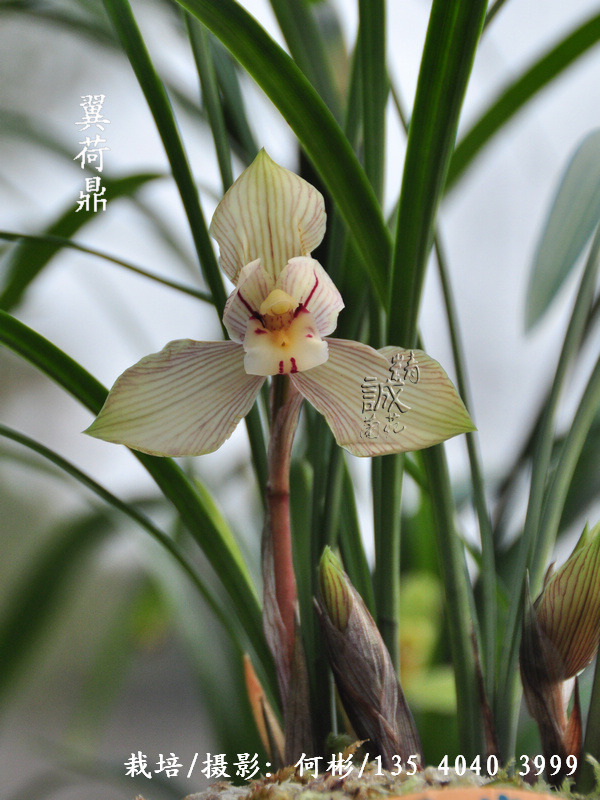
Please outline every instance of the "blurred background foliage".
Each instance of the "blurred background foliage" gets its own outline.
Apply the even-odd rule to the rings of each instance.
[[[264,763],[243,689],[241,659],[213,612],[137,518],[65,470],[65,459],[168,533],[204,576],[212,573],[171,507],[129,452],[80,436],[91,419],[88,411],[9,349],[0,349],[0,773],[5,797],[118,798],[140,791],[154,798],[180,797],[208,782],[197,765],[190,781],[185,776],[195,754],[257,752]],[[14,0],[0,3],[0,306],[54,343],[107,386],[127,366],[175,337],[219,338],[219,317],[208,303],[188,227],[152,117],[102,4],[83,0]],[[548,388],[575,290],[573,271],[599,218],[598,137],[587,140],[589,152],[563,209],[590,209],[590,222],[571,261],[549,286],[532,265],[545,254],[536,248],[559,182],[574,151],[598,124],[598,4],[587,0],[530,2],[496,2],[477,55],[440,220],[470,377],[473,415],[478,426],[488,497],[493,509],[501,587],[511,574],[515,534],[520,528],[537,414]],[[404,685],[431,762],[459,752],[450,650],[443,620],[443,594],[429,507],[417,490],[420,466],[416,458],[404,488],[400,643]],[[172,103],[207,220],[223,194],[208,115],[182,10],[174,1],[144,1],[131,4],[152,58]],[[297,31],[286,15],[297,3],[241,2],[294,57],[339,119],[342,114],[338,93],[347,91],[358,5],[348,0],[311,3],[311,29]],[[264,145],[274,160],[314,178],[282,116],[212,37],[210,41],[228,134],[238,170]],[[254,582],[259,585],[259,543],[262,507],[243,429],[219,452],[182,465],[213,499],[235,536]],[[411,108],[430,6],[425,0],[388,4],[388,60],[393,93],[401,105]],[[107,210],[102,213],[73,213],[87,173],[77,160],[81,95],[105,94]],[[563,511],[557,557],[566,556],[586,517],[598,518],[600,416],[588,435]],[[419,323],[428,352],[447,366],[453,362],[438,278],[430,268]],[[471,506],[464,443],[451,441],[448,448],[460,530],[472,554],[471,573],[477,575],[477,531]],[[383,211],[390,215],[398,196],[406,140],[397,107],[389,100]],[[598,353],[596,301],[579,358],[584,369],[569,373],[569,389],[559,410],[557,449],[584,386],[585,367]],[[159,755],[177,754],[183,766],[179,778],[126,779],[123,763],[140,750],[154,768]],[[368,558],[374,556],[367,464],[347,457]],[[306,512],[313,479],[308,457],[294,464],[294,521],[300,542],[312,527]],[[536,750],[534,726],[523,720],[517,753]],[[321,64],[310,48],[315,31],[328,42],[329,64]],[[99,253],[177,283],[170,288],[134,273]],[[343,288],[347,309],[362,296],[362,274]],[[534,79],[547,53],[562,66]],[[228,609],[219,581],[207,577],[214,598]],[[61,247],[51,236],[71,238],[83,249]],[[46,237],[42,243],[15,240],[15,233]],[[552,301],[549,312],[525,297]],[[18,440],[8,427],[32,439]]]

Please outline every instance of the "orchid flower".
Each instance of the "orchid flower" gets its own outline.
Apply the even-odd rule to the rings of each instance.
[[[297,391],[324,415],[338,443],[356,456],[371,456],[423,448],[474,428],[469,415],[442,367],[422,351],[389,347],[379,351],[359,342],[330,338],[344,303],[328,273],[310,255],[324,237],[326,217],[322,195],[302,178],[277,165],[263,149],[227,192],[215,211],[210,230],[220,247],[220,266],[236,287],[226,302],[223,321],[232,340],[215,342],[180,340],[169,343],[161,352],[142,359],[118,378],[97,418],[85,433],[150,454],[176,456],[208,454],[220,447],[251,408],[265,380],[272,375],[287,375]]]

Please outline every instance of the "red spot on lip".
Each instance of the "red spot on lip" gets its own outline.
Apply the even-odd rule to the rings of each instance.
[[[255,328],[254,332],[257,334],[266,334],[267,332],[267,331],[261,328]]]
[[[291,359],[290,357],[291,367],[291,373],[296,373],[299,371],[298,370],[295,359],[292,357]]]
[[[285,362],[281,361],[279,363],[279,374],[283,374],[284,370],[284,363]]]

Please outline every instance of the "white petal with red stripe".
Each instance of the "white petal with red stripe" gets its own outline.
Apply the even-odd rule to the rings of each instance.
[[[116,380],[99,415],[86,432],[94,437],[115,443],[119,443],[152,455],[182,456],[199,455],[214,451],[229,437],[240,420],[249,412],[265,378],[247,374],[243,365],[244,352],[242,346],[233,342],[198,342],[190,340],[178,340],[168,344],[160,353],[149,355],[127,370]]]
[[[266,271],[274,280],[292,257],[310,255],[324,237],[326,222],[323,197],[316,189],[300,177],[276,164],[262,149],[251,165],[241,174],[222,199],[215,211],[209,231],[219,244],[221,269],[237,285],[240,269],[258,257]]]
[[[237,287],[228,298],[224,310],[223,321],[228,332],[233,341],[239,342],[243,341],[249,319],[258,313],[261,305],[274,286],[274,281],[263,269],[259,260],[257,259],[244,267],[240,274]]]
[[[329,354],[327,362],[309,371],[291,375],[293,382],[306,399],[326,418],[338,443],[356,456],[371,456],[416,450],[433,445],[460,433],[473,430],[474,426],[457,392],[441,366],[421,350],[407,351],[393,346],[377,351],[361,343],[328,338]]]
[[[304,257],[298,257],[291,259],[277,280],[277,287],[289,294],[313,316],[320,335],[326,336],[333,332],[337,326],[337,318],[344,305],[341,295],[330,277],[319,263],[315,259]]]
[[[311,314],[302,310],[287,326],[276,330],[265,329],[259,321],[253,320],[249,321],[243,345],[245,351],[244,366],[247,372],[254,375],[292,374],[313,368],[324,363],[328,357],[328,343],[321,339]]]

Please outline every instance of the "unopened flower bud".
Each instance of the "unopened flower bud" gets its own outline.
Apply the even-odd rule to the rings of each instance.
[[[322,603],[330,620],[341,633],[345,632],[347,625],[353,598],[351,593],[347,587],[347,577],[338,560],[330,548],[326,547],[322,556],[319,567],[319,586]]]
[[[544,588],[535,604],[536,617],[541,628],[555,649],[562,663],[560,671],[562,681],[573,677],[590,664],[596,654],[600,640],[600,523],[590,530],[586,527],[573,553],[560,569],[546,579]]]
[[[582,729],[576,675],[589,664],[597,652],[600,639],[600,523],[590,531],[586,527],[574,551],[562,567],[553,574],[548,572],[542,592],[533,604],[527,586],[523,622],[523,633],[520,650],[520,667],[525,699],[530,712],[538,726],[545,756],[559,755],[564,764],[567,755],[572,754],[579,758],[581,749]],[[575,701],[571,715],[566,715],[570,694],[568,680],[575,678]],[[552,778],[552,783],[558,783],[562,777],[561,772]]]
[[[421,747],[413,719],[405,699],[390,657],[373,618],[332,551],[326,548],[321,560],[319,571],[320,597],[317,606],[329,657],[341,701],[357,736],[369,740],[381,756],[383,767],[394,768],[393,756],[400,756],[403,761],[417,754],[422,760]]]

